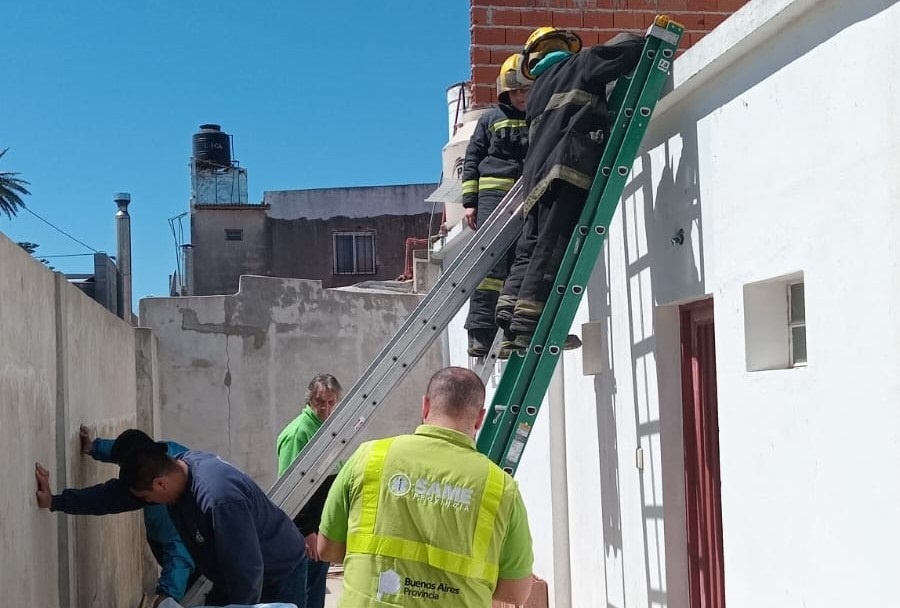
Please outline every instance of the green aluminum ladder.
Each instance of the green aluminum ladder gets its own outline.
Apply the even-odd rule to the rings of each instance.
[[[609,109],[615,118],[611,125],[609,137],[590,191],[560,267],[555,282],[528,349],[522,353],[513,353],[507,362],[477,442],[477,448],[511,475],[515,473],[536,419],[596,260],[600,253],[640,144],[670,70],[683,30],[681,25],[664,16],[658,16],[649,30],[641,59],[630,77],[620,79],[610,96]]]

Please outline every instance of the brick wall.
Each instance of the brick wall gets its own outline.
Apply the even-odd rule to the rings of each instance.
[[[471,57],[473,99],[476,107],[495,102],[495,80],[502,61],[512,53],[521,50],[527,37],[535,28],[546,25],[575,30],[581,37],[586,47],[604,42],[618,32],[623,30],[646,31],[656,14],[667,14],[686,27],[681,49],[688,48],[747,2],[747,0],[470,0]]]

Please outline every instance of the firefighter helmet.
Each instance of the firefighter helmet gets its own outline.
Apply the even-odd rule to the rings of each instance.
[[[497,92],[498,96],[513,90],[529,88],[532,84],[530,80],[524,78],[520,69],[521,59],[521,54],[517,53],[508,57],[501,66],[497,80]]]
[[[582,47],[582,42],[579,36],[574,32],[549,26],[545,26],[536,29],[529,35],[522,53],[527,59],[522,66],[522,72],[526,79],[535,79],[530,70],[548,53],[554,51],[566,51],[572,53],[578,53]]]

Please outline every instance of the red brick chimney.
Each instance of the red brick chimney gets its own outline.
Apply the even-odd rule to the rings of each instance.
[[[656,14],[666,14],[686,27],[681,48],[686,49],[744,5],[748,0],[470,0],[471,60],[471,83],[475,107],[496,102],[495,83],[499,67],[505,58],[522,48],[527,37],[535,28],[548,25],[575,30],[581,37],[586,47],[602,43],[623,30],[646,31]]]

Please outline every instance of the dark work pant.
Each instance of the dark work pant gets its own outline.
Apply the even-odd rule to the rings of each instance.
[[[522,234],[517,242],[515,258],[500,296],[500,305],[508,307],[514,302],[515,310],[510,328],[513,333],[532,333],[551,290],[559,267],[587,197],[588,192],[558,179],[547,194],[529,211]]]
[[[307,570],[306,565],[307,559],[304,555],[302,560],[290,573],[278,580],[263,585],[261,603],[272,603],[279,602],[296,604],[298,608],[306,608],[307,584]]]
[[[324,608],[326,592],[327,577],[329,566],[328,562],[305,559],[306,569],[307,608]]]
[[[510,248],[508,252],[500,257],[482,282],[476,287],[469,301],[469,310],[464,327],[468,330],[477,329],[486,329],[496,332],[497,328],[494,318],[494,313],[502,285],[508,274],[514,255],[514,248]],[[485,224],[489,216],[496,208],[507,192],[491,190],[480,192],[478,200],[477,222],[478,226]]]

